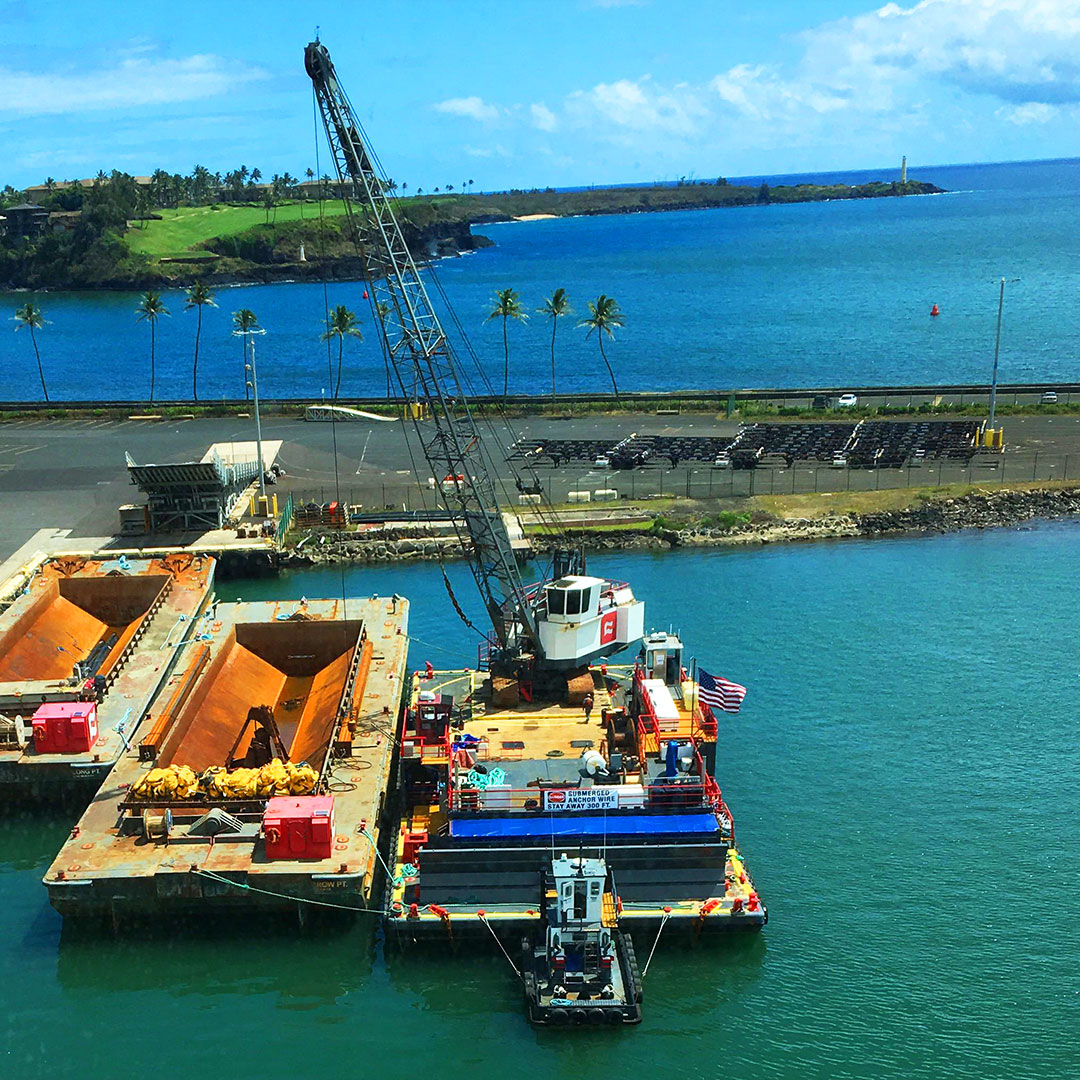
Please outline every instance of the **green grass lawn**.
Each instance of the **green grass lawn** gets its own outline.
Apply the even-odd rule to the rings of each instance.
[[[240,206],[218,205],[158,210],[162,220],[151,220],[129,229],[125,238],[131,250],[155,258],[187,254],[199,244],[215,237],[234,235],[266,222],[266,210],[260,206]],[[279,223],[318,218],[319,210],[316,202],[280,204],[270,215],[270,219]],[[344,204],[338,200],[324,202],[324,213],[328,216],[344,214]]]

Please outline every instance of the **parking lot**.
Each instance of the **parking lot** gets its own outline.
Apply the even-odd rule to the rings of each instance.
[[[0,423],[0,558],[6,558],[41,528],[56,528],[77,536],[104,536],[116,532],[119,505],[141,501],[126,472],[125,450],[140,464],[198,460],[211,443],[252,440],[254,423],[246,419],[202,419],[185,421],[94,420],[20,421]],[[538,463],[528,471],[509,456],[514,433],[493,427],[484,432],[497,464],[502,496],[509,505],[517,502],[516,478],[536,479],[552,503],[565,503],[572,492],[615,492],[618,499],[670,495],[713,498],[787,492],[841,491],[973,481],[986,482],[1080,478],[1080,417],[1038,416],[1004,417],[1005,452],[962,463],[949,461],[886,469],[836,469],[827,465],[721,470],[706,462],[653,460],[631,471],[597,467],[587,462]],[[437,502],[430,471],[415,448],[411,455],[402,422],[313,423],[269,416],[263,421],[263,437],[283,441],[278,460],[287,470],[277,490],[316,501],[342,500],[369,510],[433,508]],[[681,416],[652,415],[558,419],[536,418],[514,422],[525,443],[546,438],[595,440],[613,445],[633,434],[732,439],[739,422],[697,414]]]

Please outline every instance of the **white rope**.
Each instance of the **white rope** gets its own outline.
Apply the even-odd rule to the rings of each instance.
[[[670,913],[665,913],[663,917],[647,961],[642,973],[642,980],[646,976],[661,935],[665,925],[670,918]]]
[[[487,927],[493,938],[510,965],[516,976],[519,980],[523,981],[522,974],[513,962],[494,930],[488,922],[484,914],[478,912],[478,916],[483,924]]]

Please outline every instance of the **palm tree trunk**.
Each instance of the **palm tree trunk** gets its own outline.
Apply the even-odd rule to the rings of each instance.
[[[197,371],[201,330],[202,305],[197,308],[197,319],[198,317],[193,366],[193,400],[197,402],[198,398],[197,391]]]
[[[618,389],[614,374],[610,364],[607,359],[603,345],[602,334],[598,333],[598,341],[602,357],[609,373],[612,382],[616,403],[620,401]]]
[[[152,336],[151,349],[151,376],[150,385],[149,404],[153,406],[155,383],[155,321],[151,318],[151,332]]]
[[[504,315],[504,384],[503,401],[505,403],[508,392],[508,343],[507,324],[508,320],[506,315]]]
[[[551,356],[552,394],[553,408],[557,407],[556,386],[555,349],[555,345],[557,325],[557,317],[553,316],[552,321]]]
[[[339,333],[339,355],[337,369],[337,375],[334,396],[335,400],[339,397],[342,372],[343,342],[343,335]]]
[[[36,338],[32,322],[29,326],[31,334],[31,339],[34,347],[44,398],[45,402],[49,403],[49,398],[45,380],[38,347],[36,343]]]

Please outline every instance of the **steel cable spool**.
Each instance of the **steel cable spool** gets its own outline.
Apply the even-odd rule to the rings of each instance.
[[[142,814],[142,820],[144,836],[150,840],[167,840],[172,823],[171,810],[158,811],[150,809],[145,809]]]

